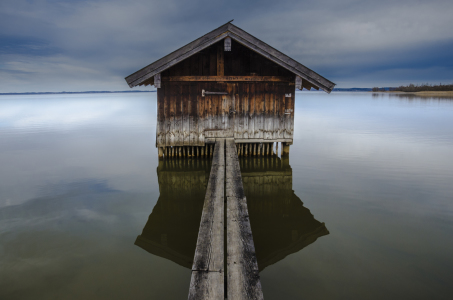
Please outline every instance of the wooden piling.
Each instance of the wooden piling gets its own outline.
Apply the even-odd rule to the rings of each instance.
[[[282,147],[282,156],[287,156],[289,155],[290,145],[287,143],[281,143],[283,144]]]

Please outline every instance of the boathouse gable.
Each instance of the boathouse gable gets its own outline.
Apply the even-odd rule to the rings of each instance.
[[[130,75],[125,78],[130,87],[145,85],[153,85],[154,76],[218,42],[223,40],[227,46],[224,46],[225,52],[229,52],[231,48],[234,49],[234,44],[228,48],[228,44],[235,41],[262,56],[286,69],[302,79],[302,83],[304,88],[308,89],[312,88],[321,89],[329,93],[331,92],[335,85],[334,83],[325,78],[303,65],[265,43],[246,32],[240,28],[229,22],[216,29],[158,60]]]

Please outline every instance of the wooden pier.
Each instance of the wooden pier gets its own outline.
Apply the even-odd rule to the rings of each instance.
[[[258,267],[245,197],[236,146],[233,139],[217,139],[215,145],[212,166],[205,198],[192,271],[189,293],[189,299],[263,299]]]
[[[226,142],[226,189],[227,214],[227,298],[232,299],[263,299],[259,272],[247,206],[247,201],[245,197],[236,146],[233,139],[228,139]]]

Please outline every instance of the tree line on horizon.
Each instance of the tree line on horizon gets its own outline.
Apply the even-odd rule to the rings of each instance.
[[[427,84],[422,84],[418,85],[410,84],[406,86],[402,86],[390,88],[385,88],[373,87],[372,90],[373,92],[390,91],[412,92],[431,91],[453,91],[453,84],[445,84],[433,85],[426,83]]]

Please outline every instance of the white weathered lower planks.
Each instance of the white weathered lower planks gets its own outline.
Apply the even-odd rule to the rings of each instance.
[[[227,139],[226,144],[226,179],[227,215],[227,298],[236,300],[247,299],[263,299],[263,295],[260,280],[257,262],[253,240],[248,214],[246,198],[245,198],[236,146],[233,139]]]
[[[224,140],[220,140],[216,142],[212,163],[212,167],[206,193],[193,265],[188,299],[219,299],[224,300],[224,278],[225,274],[224,265],[224,199],[225,167]]]

